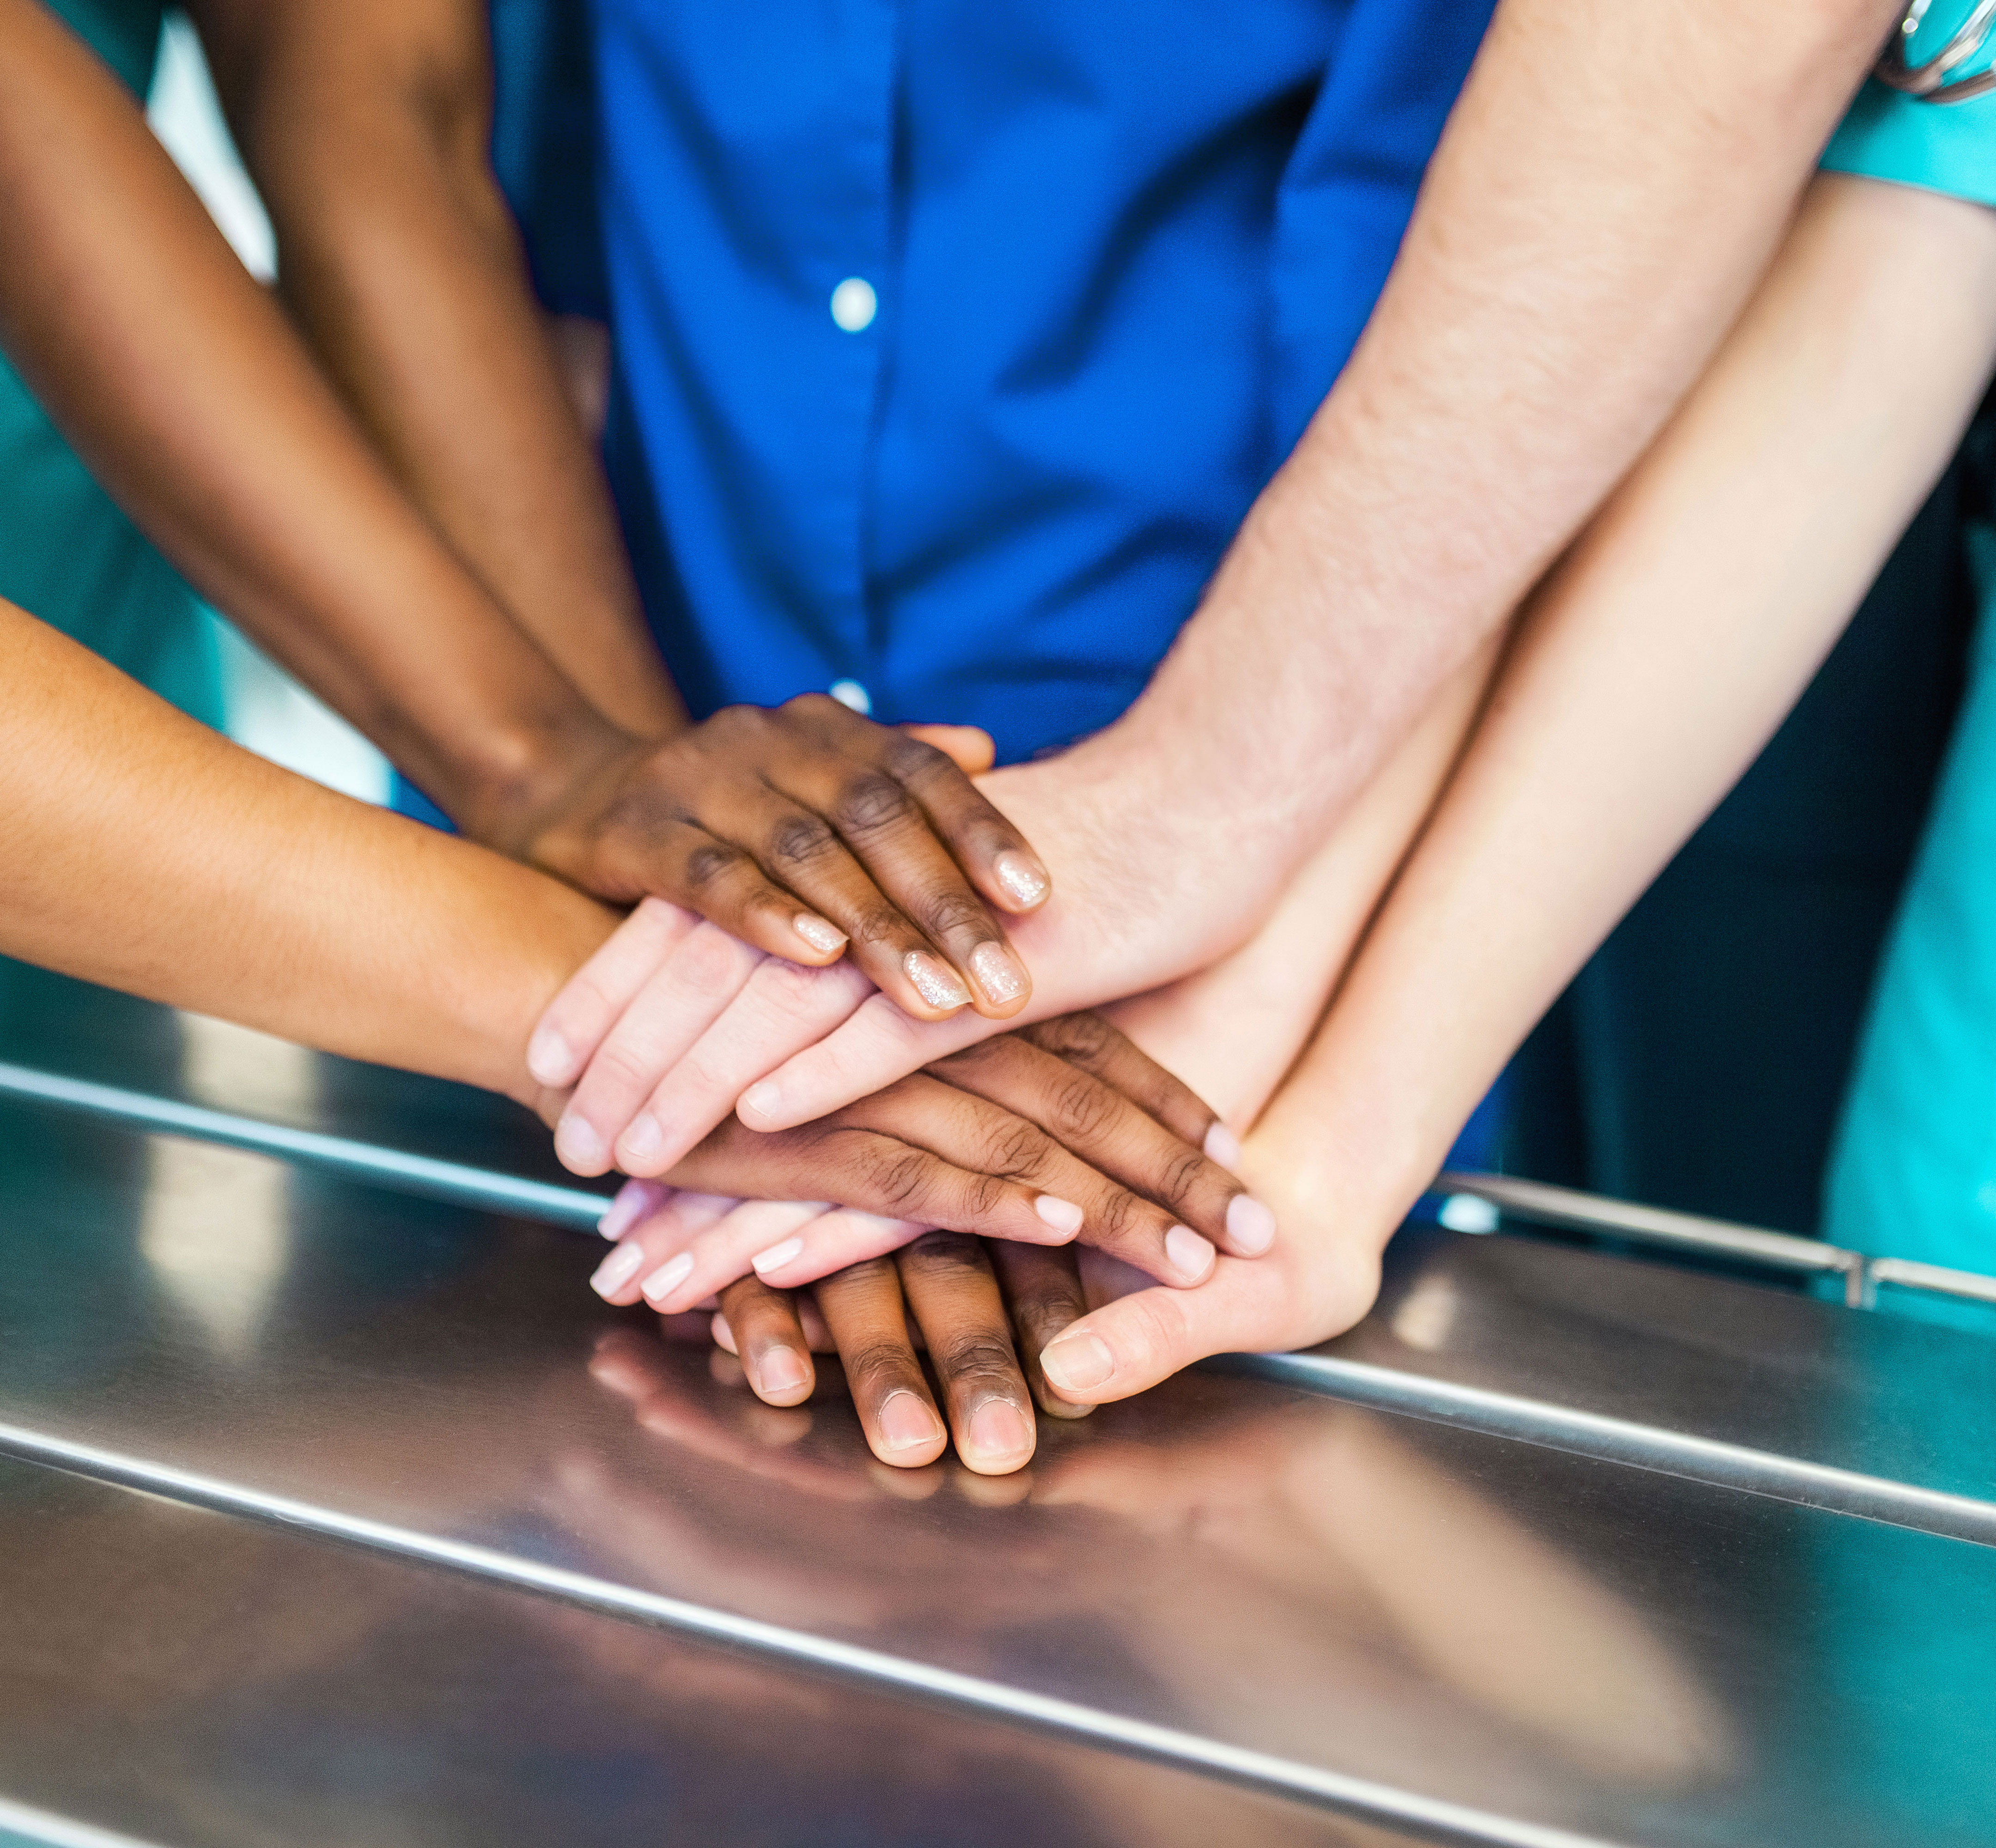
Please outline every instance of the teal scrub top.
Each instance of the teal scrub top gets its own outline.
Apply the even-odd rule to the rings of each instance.
[[[1967,535],[1980,613],[1964,699],[1923,839],[1884,953],[1828,1173],[1822,1232],[1833,1242],[1866,1251],[1996,1275],[1996,533],[1987,490],[1996,477],[1996,432],[1984,422],[1971,434],[1968,458],[1981,514]],[[1955,103],[1917,100],[1871,80],[1860,94],[1823,157],[1826,169],[1933,190],[1996,206],[1996,92]],[[1936,0],[1907,47],[1911,64],[1931,58],[1969,12],[1970,0]],[[1986,1326],[1988,1313],[1905,1296],[1894,1305],[1950,1320],[1971,1317]],[[1986,71],[1996,50],[1994,40],[1958,73]]]
[[[75,638],[192,715],[219,728],[222,717],[219,669],[212,621],[185,582],[119,510],[58,432],[12,367],[0,356],[0,595]],[[53,8],[90,44],[136,98],[143,99],[150,83],[164,9],[160,0],[52,0]]]

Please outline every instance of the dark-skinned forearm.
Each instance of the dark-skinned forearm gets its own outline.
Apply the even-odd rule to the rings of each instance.
[[[489,165],[491,81],[484,7],[474,0],[201,0],[194,7],[225,101],[277,232],[280,288],[298,325],[397,477],[481,580],[599,709],[635,733],[659,736],[683,727],[686,714],[650,642],[599,465],[566,398],[514,226]]]
[[[465,571],[393,482],[267,295],[249,279],[122,90],[83,45],[33,0],[0,2],[0,342],[93,470],[196,587],[374,740],[474,833],[497,833],[497,811],[529,804],[542,784],[621,737]]]

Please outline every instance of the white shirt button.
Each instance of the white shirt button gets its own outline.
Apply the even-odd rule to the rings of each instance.
[[[863,716],[870,715],[872,707],[870,695],[864,686],[854,680],[843,679],[832,683],[828,690],[830,696],[848,708]]]
[[[831,293],[829,311],[835,322],[841,329],[852,334],[863,331],[872,323],[877,311],[877,296],[872,286],[862,277],[851,277],[839,282]]]

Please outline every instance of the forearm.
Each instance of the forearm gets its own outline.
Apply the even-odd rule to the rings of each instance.
[[[401,494],[344,412],[274,305],[244,273],[122,91],[81,44],[32,0],[0,0],[0,338],[44,404],[107,487],[198,588],[377,742],[463,821],[478,828],[488,810],[528,800],[556,766],[608,743],[618,735],[467,574]]]
[[[1829,176],[1819,181],[1778,265],[1687,407],[1537,598],[1461,769],[1396,886],[1320,1038],[1263,1125],[1272,1158],[1296,1164],[1305,1195],[1344,1200],[1382,1237],[1430,1179],[1462,1120],[1525,1033],[1645,885],[1745,767],[1806,683],[1950,456],[1996,358],[1996,213],[1930,194]]]
[[[531,1097],[524,1051],[534,1020],[557,989],[608,934],[614,915],[563,886],[483,850],[342,797],[252,756],[183,716],[57,632],[0,601],[0,660],[6,662],[0,728],[0,952],[332,1051]]]
[[[1215,965],[1103,1010],[1138,1045],[1198,1092],[1234,1130],[1244,1134],[1254,1123],[1309,1041],[1374,913],[1421,829],[1477,716],[1499,649],[1494,638],[1453,677],[1293,879],[1254,937]]]
[[[1818,152],[1899,9],[1888,0],[1847,0],[1746,11],[1710,1],[1636,10],[1608,0],[1505,0],[1433,161],[1397,263],[1358,349],[1300,444],[1257,506],[1181,642],[1126,721],[1078,753],[1068,775],[1124,787],[1138,815],[1177,817],[1159,865],[1199,866],[1217,840],[1237,844],[1224,904],[1210,895],[1187,899],[1221,945],[1268,901],[1444,680],[1512,609],[1642,450],[1716,348],[1775,247]]]
[[[678,730],[686,717],[647,632],[599,465],[567,400],[513,224],[489,166],[490,75],[484,8],[459,1],[205,0],[194,8],[245,153],[277,232],[280,288],[297,322],[396,476],[480,580],[600,711],[642,736]]]

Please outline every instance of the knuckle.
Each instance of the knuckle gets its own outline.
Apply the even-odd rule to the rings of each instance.
[[[689,852],[684,863],[684,876],[690,890],[701,893],[738,869],[745,858],[738,850],[724,843],[709,841]]]
[[[639,1046],[627,1042],[612,1040],[601,1048],[590,1067],[591,1078],[606,1082],[608,1088],[621,1093],[637,1093],[647,1089],[657,1075],[653,1062]]]
[[[965,1194],[967,1210],[981,1221],[996,1213],[1007,1196],[1007,1182],[1003,1178],[991,1174],[973,1176]]]
[[[941,1372],[953,1385],[1007,1390],[1019,1377],[1017,1354],[1010,1341],[996,1330],[980,1327],[945,1339],[937,1362]],[[930,1341],[934,1353],[934,1336]]]
[[[934,890],[926,896],[920,907],[924,924],[932,934],[945,938],[973,933],[986,938],[991,934],[989,920],[983,906],[962,886],[948,886]]]
[[[1085,1073],[1072,1072],[1059,1082],[1047,1103],[1048,1125],[1062,1141],[1092,1141],[1106,1128],[1115,1108],[1111,1094]]]
[[[841,1348],[840,1358],[849,1378],[863,1388],[903,1383],[915,1368],[911,1348],[904,1343],[885,1336],[873,1336],[855,1344],[851,1349]]]
[[[981,1252],[974,1237],[948,1230],[931,1230],[904,1247],[901,1255],[906,1266],[930,1275],[979,1272],[985,1269]]]
[[[1143,1220],[1148,1217],[1137,1199],[1121,1188],[1110,1187],[1093,1214],[1096,1232],[1095,1243],[1105,1244],[1123,1241],[1139,1229]]]
[[[1048,1141],[1043,1132],[1023,1120],[1013,1119],[997,1123],[986,1130],[983,1144],[983,1165],[989,1176],[1015,1178],[1036,1170],[1048,1154]]]
[[[904,783],[956,769],[955,763],[940,749],[921,740],[897,733],[883,752],[882,762],[886,773]]]
[[[1206,1172],[1205,1158],[1196,1151],[1188,1149],[1169,1158],[1155,1186],[1164,1203],[1175,1209],[1182,1206],[1196,1195]]]
[[[907,934],[907,927],[899,913],[885,906],[873,906],[864,910],[853,921],[849,932],[852,942],[865,947],[896,944]]]
[[[800,813],[786,817],[772,830],[768,848],[773,858],[790,866],[807,866],[821,859],[836,847],[836,837],[831,828],[817,816]]]
[[[910,801],[903,790],[890,777],[878,772],[865,771],[850,778],[838,791],[835,810],[840,829],[848,835],[875,833],[904,820],[910,812]]]
[[[1089,1064],[1106,1055],[1120,1037],[1116,1029],[1099,1015],[1089,1011],[1061,1016],[1044,1022],[1031,1030],[1031,1038],[1044,1049],[1075,1063]]]

